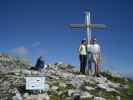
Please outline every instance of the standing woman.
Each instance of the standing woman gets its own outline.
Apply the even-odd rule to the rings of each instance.
[[[80,65],[80,72],[83,74],[85,74],[85,69],[87,61],[87,55],[86,44],[86,40],[82,40],[80,44],[79,51]]]

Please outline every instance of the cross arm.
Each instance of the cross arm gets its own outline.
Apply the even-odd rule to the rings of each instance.
[[[70,24],[69,26],[74,29],[78,29],[83,28],[87,25],[84,24]]]
[[[108,27],[104,24],[91,24],[88,26],[86,26],[91,28],[94,29],[92,28],[97,29],[104,29]]]
[[[70,24],[69,26],[74,29],[86,28],[99,29],[104,29],[108,27],[104,24],[88,24],[90,25],[82,24]]]

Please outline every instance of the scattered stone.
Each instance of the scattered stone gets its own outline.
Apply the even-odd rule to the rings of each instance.
[[[127,85],[121,85],[119,86],[123,89],[128,89],[130,87]]]
[[[80,95],[81,99],[85,99],[92,98],[94,96],[92,95],[88,92],[81,92],[81,97]]]
[[[11,95],[16,94],[15,96],[11,97],[9,97],[13,100],[50,100],[51,95],[64,96],[62,97],[66,99],[64,100],[72,100],[77,97],[78,98],[80,97],[77,95],[80,95],[81,100],[82,98],[85,99],[92,98],[93,96],[94,95],[94,99],[92,100],[105,100],[104,98],[100,97],[95,97],[95,95],[90,91],[96,91],[97,88],[101,89],[101,91],[103,90],[106,92],[113,92],[120,93],[122,89],[128,89],[129,87],[128,85],[120,83],[115,83],[108,79],[104,76],[96,77],[88,75],[83,75],[79,74],[79,70],[73,68],[73,66],[60,62],[56,64],[50,64],[43,70],[41,72],[37,71],[30,70],[28,69],[30,65],[29,64],[19,63],[21,65],[16,65],[11,62],[8,60],[6,64],[4,61],[4,64],[0,62],[0,69],[1,73],[0,78],[0,99],[6,97],[5,93],[6,94]],[[24,77],[26,77],[27,76],[45,76],[46,78],[46,84],[48,84],[51,88],[50,87],[48,91],[43,91],[35,93],[30,91],[30,92],[25,90],[25,81]],[[23,65],[25,66],[20,69],[20,66],[24,66]],[[13,60],[13,61],[17,61],[18,64],[18,61],[17,60]],[[122,79],[125,80],[127,83],[126,79]],[[91,92],[92,94],[88,93]],[[74,99],[77,100],[79,99]]]
[[[59,87],[65,88],[66,86],[66,84],[62,82],[60,82],[59,85]]]
[[[94,97],[93,100],[107,100],[105,98],[99,97]]]
[[[23,97],[26,98],[29,96],[29,93],[24,93]]]
[[[107,85],[109,84],[97,84],[98,88],[102,89],[108,92],[117,92],[118,94],[118,91],[113,88],[111,88]]]
[[[116,96],[116,100],[121,100],[120,96]]]
[[[87,86],[86,86],[83,88],[87,91],[95,90],[95,88]]]
[[[75,93],[74,95],[73,93],[73,100],[81,100],[80,95],[79,93]]]
[[[59,91],[58,93],[58,97],[59,96],[63,94],[63,91]]]
[[[59,88],[57,86],[53,86],[52,85],[51,90],[55,91]]]
[[[50,98],[46,93],[44,94],[32,95],[31,95],[24,99],[25,100],[50,100]]]
[[[29,70],[25,70],[27,69],[23,70],[25,69],[21,70],[21,72],[22,74],[31,75],[31,71]]]
[[[72,95],[76,94],[81,92],[79,90],[69,89],[68,92],[68,96],[74,96]]]
[[[120,84],[118,83],[113,83],[109,81],[108,82],[109,87],[118,89],[120,86]]]
[[[22,98],[20,93],[16,93],[16,95],[12,97],[12,100],[23,100],[23,98]]]

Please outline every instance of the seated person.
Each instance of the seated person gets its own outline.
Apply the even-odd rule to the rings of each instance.
[[[45,65],[43,58],[42,60],[42,56],[40,56],[37,60],[35,67],[30,68],[33,70],[40,70],[44,68],[44,63]]]

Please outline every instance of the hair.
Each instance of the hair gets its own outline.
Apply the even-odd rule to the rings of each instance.
[[[86,40],[82,40],[81,43],[82,44],[86,42]]]
[[[96,40],[96,37],[94,37],[91,39],[92,41]]]

